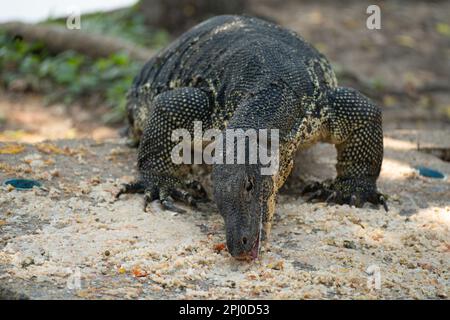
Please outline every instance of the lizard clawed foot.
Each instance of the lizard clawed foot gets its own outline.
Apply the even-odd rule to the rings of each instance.
[[[158,187],[154,187],[145,193],[150,195],[145,198],[145,208],[147,208],[148,204],[154,200],[159,199],[163,209],[166,210],[178,213],[186,213],[186,210],[178,207],[174,204],[174,200],[182,202],[194,208],[198,207],[197,206],[197,202],[195,198],[188,192],[184,190],[180,189],[176,187],[170,187],[165,185]]]
[[[143,182],[141,181],[131,182],[133,183],[122,184],[122,185],[119,191],[116,193],[115,198],[116,199],[117,199],[121,196],[119,195],[130,193],[144,193],[145,190],[145,186]]]
[[[321,190],[325,189],[325,185],[331,183],[331,181],[317,182],[319,181],[314,181],[312,182],[306,183],[304,187],[303,187],[300,192],[302,196],[303,195],[311,193],[315,193]]]
[[[159,199],[164,210],[172,211],[178,213],[185,213],[185,210],[176,206],[173,201],[174,200],[180,201],[192,207],[197,207],[197,200],[188,192],[175,187],[171,187],[165,184],[159,186],[153,183],[145,183],[142,181],[135,182],[123,185],[115,197],[117,200],[122,194],[131,193],[144,193],[144,208],[145,212],[151,202]]]
[[[348,180],[341,181],[337,180],[332,182],[328,181],[323,183],[314,182],[309,184],[303,188],[302,193],[303,195],[308,194],[307,202],[325,202],[329,204],[348,204],[348,205],[360,208],[366,203],[370,203],[376,205],[382,205],[386,212],[388,211],[386,196],[376,191],[376,188],[371,187],[369,188],[363,184],[353,184]]]

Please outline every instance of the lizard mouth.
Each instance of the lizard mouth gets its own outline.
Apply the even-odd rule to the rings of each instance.
[[[246,261],[252,261],[257,259],[259,255],[260,249],[260,235],[261,233],[259,232],[257,237],[250,251],[242,254],[241,255],[236,257],[237,260]]]
[[[259,254],[260,248],[260,234],[259,232],[256,240],[250,252],[250,256],[252,259],[253,260],[257,259]]]
[[[260,244],[261,242],[261,235],[263,231],[263,215],[260,215],[259,226],[258,234],[250,251],[242,254],[241,255],[236,257],[237,260],[252,261],[257,259],[258,258],[261,246]]]

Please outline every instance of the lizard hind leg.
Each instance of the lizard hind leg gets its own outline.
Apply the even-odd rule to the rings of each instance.
[[[327,141],[336,145],[337,153],[337,176],[335,180],[304,188],[309,193],[313,192],[307,200],[314,200],[325,201],[329,203],[348,204],[361,207],[367,202],[377,205],[381,204],[387,212],[386,197],[377,191],[376,182],[379,175],[383,158],[383,145],[382,118],[380,109],[367,98],[355,90],[339,87],[330,92],[326,112],[326,121]]]
[[[211,109],[206,93],[197,88],[183,87],[164,92],[156,96],[152,102],[151,111],[145,123],[138,151],[138,166],[140,178],[136,184],[144,188],[145,209],[153,201],[159,199],[163,208],[167,210],[181,213],[186,211],[175,206],[172,200],[178,200],[195,207],[195,197],[186,191],[182,182],[181,166],[175,163],[172,158],[172,151],[178,142],[172,140],[172,132],[177,129],[185,129],[192,135],[194,128],[194,121],[201,121],[204,129],[210,128]],[[133,192],[133,188],[129,188],[125,186],[119,194]]]

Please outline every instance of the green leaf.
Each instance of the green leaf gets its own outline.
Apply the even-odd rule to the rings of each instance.
[[[449,24],[440,22],[441,23],[437,23],[435,29],[436,27],[436,30],[439,34],[450,37],[450,26]]]

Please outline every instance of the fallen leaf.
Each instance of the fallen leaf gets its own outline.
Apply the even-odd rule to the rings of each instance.
[[[25,149],[25,147],[21,145],[15,144],[9,144],[0,148],[0,154],[17,154],[23,152]]]
[[[405,47],[412,48],[413,48],[416,46],[416,42],[415,39],[410,36],[406,35],[399,35],[401,36],[397,36],[396,41],[397,39],[397,43]]]
[[[269,263],[267,267],[271,269],[278,270],[283,270],[284,268],[284,262],[280,260],[280,261],[275,262],[273,263]]]
[[[449,36],[450,38],[450,25],[445,23],[437,23],[436,26],[436,31],[440,34],[445,36]]]
[[[41,152],[48,154],[52,154],[69,155],[73,155],[77,152],[75,152],[67,147],[61,148],[52,144],[46,143],[40,143],[36,145],[36,148]]]

